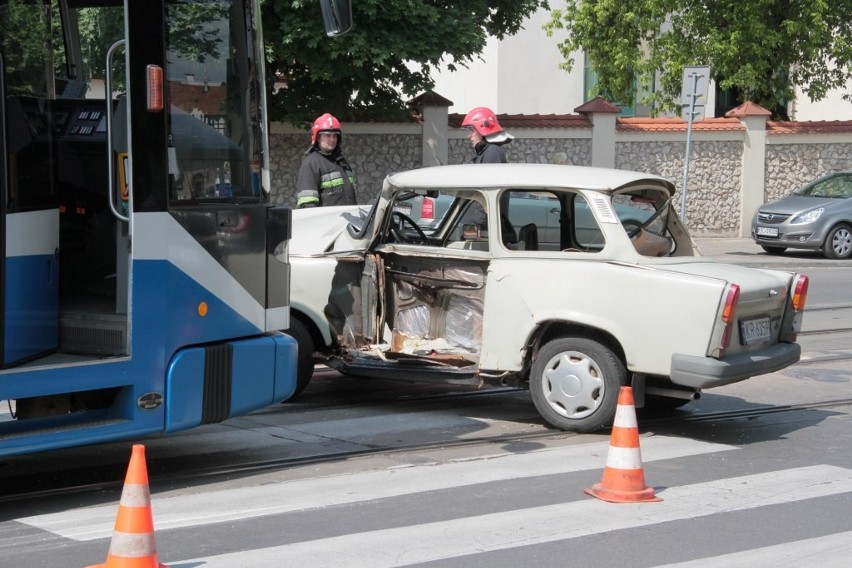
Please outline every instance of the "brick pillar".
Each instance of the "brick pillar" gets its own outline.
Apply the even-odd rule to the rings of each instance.
[[[749,237],[751,232],[751,223],[753,216],[765,199],[766,125],[772,112],[754,103],[748,101],[727,112],[724,117],[738,118],[746,128],[742,161],[742,171],[740,193],[741,206],[738,233],[740,237]]]
[[[422,119],[422,166],[444,165],[448,163],[448,110],[453,102],[432,91],[421,94],[408,102],[409,106],[418,110]]]
[[[621,112],[618,107],[600,97],[597,97],[576,108],[575,112],[587,115],[592,125],[592,136],[591,165],[598,167],[615,168],[615,150],[616,116]]]

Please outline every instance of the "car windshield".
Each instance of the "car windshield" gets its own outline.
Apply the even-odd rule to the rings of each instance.
[[[852,174],[840,175],[821,179],[796,191],[795,195],[801,196],[827,198],[844,199],[852,197]]]

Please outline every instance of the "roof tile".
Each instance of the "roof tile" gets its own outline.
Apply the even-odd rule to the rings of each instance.
[[[497,117],[499,124],[508,130],[512,128],[591,128],[591,123],[587,117],[579,114],[564,114],[560,115],[552,114],[545,115],[535,114],[530,115],[518,114],[498,114]],[[461,128],[461,124],[464,118],[464,114],[449,114],[448,121],[450,127]]]
[[[734,117],[759,116],[771,116],[771,112],[763,107],[751,101],[747,101],[725,113],[725,117]]]
[[[623,132],[686,132],[689,126],[687,121],[677,117],[659,117],[655,118],[643,117],[617,119],[617,130]],[[744,130],[744,126],[737,118],[706,118],[692,123],[692,131],[735,131]]]
[[[797,122],[789,121],[767,121],[767,133],[772,134],[806,134],[843,133],[852,134],[852,121],[801,121]]]

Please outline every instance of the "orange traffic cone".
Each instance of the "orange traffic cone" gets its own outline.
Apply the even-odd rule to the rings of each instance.
[[[121,497],[108,555],[105,563],[86,568],[167,568],[167,566],[158,562],[153,531],[153,520],[150,504],[150,497],[144,449],[143,445],[137,444],[132,447],[132,453]]]
[[[584,489],[585,493],[606,501],[622,503],[627,502],[651,502],[663,500],[655,496],[653,488],[646,487],[642,465],[638,431],[632,388],[624,385],[620,390],[607,459],[602,481],[591,488]]]

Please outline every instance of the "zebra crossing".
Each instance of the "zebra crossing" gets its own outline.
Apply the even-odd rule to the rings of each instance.
[[[826,499],[852,496],[852,469],[816,464],[664,487],[656,493],[664,500],[659,503],[612,504],[583,496],[581,487],[567,488],[569,501],[524,507],[470,512],[448,508],[443,518],[419,521],[410,516],[396,526],[391,518],[382,528],[352,524],[341,534],[313,534],[284,543],[272,541],[244,550],[237,527],[266,519],[281,519],[281,524],[298,525],[301,516],[345,509],[357,517],[359,509],[440,491],[490,492],[504,484],[550,483],[575,473],[601,470],[608,448],[607,443],[599,442],[516,453],[509,452],[469,459],[431,462],[408,466],[242,487],[151,496],[158,541],[175,531],[183,535],[229,525],[235,536],[227,550],[198,556],[187,546],[183,558],[162,551],[160,561],[174,567],[220,568],[297,566],[304,567],[398,567],[434,562],[457,566],[476,565],[475,558],[498,553],[515,552],[549,544],[564,546],[596,535],[625,534],[636,529],[653,530],[678,522],[723,517]],[[852,525],[830,534],[728,554],[723,550],[717,555],[662,566],[684,568],[698,566],[847,566],[852,554]],[[115,508],[114,504],[19,518],[18,522],[72,541],[99,544],[112,535]],[[666,464],[707,455],[735,455],[741,451],[734,446],[663,436],[651,436],[641,439],[643,464]]]
[[[565,540],[593,534],[783,503],[852,491],[852,471],[828,466],[816,466],[772,473],[768,475],[748,476],[668,489],[660,495],[668,504],[644,503],[621,507],[595,500],[589,500],[425,524],[317,540],[294,544],[191,560],[209,568],[273,566],[349,566],[355,568],[392,568],[510,548]],[[579,523],[566,522],[567,518],[583,521]]]

